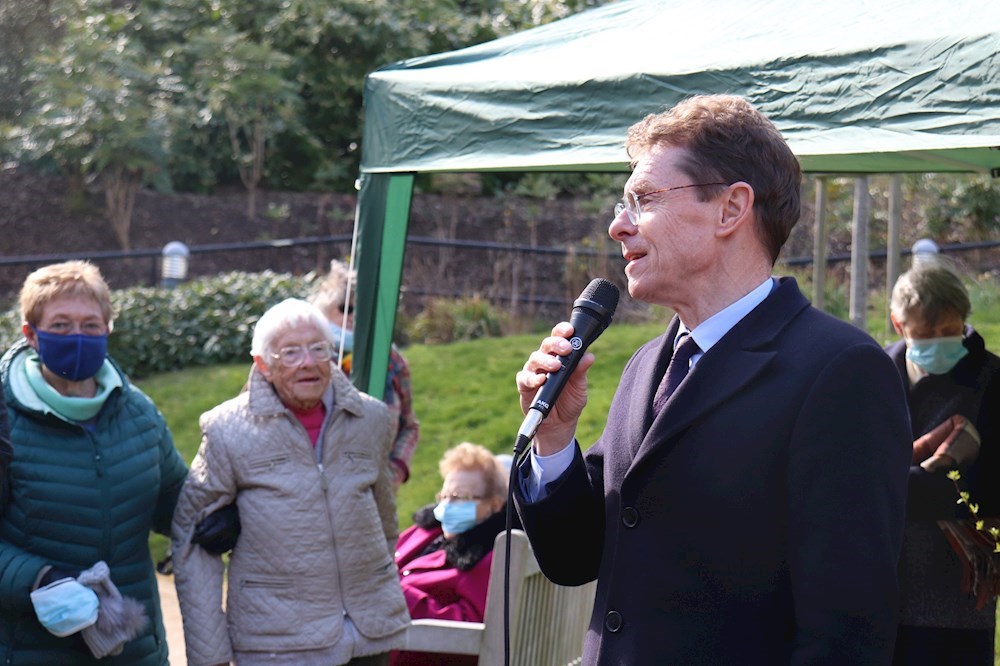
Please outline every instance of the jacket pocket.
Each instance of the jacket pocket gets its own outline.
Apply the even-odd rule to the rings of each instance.
[[[343,453],[349,465],[353,466],[364,467],[370,466],[373,460],[373,456],[369,451],[349,450]]]
[[[339,457],[341,467],[350,479],[351,484],[360,489],[370,488],[376,481],[379,474],[379,466],[372,451],[354,449],[343,451]],[[384,460],[383,464],[388,465],[388,461]]]
[[[249,459],[247,463],[248,469],[253,473],[270,472],[278,470],[289,463],[291,457],[287,454],[274,454],[265,456]]]
[[[291,636],[296,634],[299,597],[294,579],[287,577],[272,577],[256,575],[239,578],[230,592],[230,606],[228,612],[230,628],[236,649],[253,649],[254,638],[269,636]]]
[[[372,566],[369,572],[369,579],[365,582],[363,600],[355,599],[356,605],[352,618],[359,631],[365,636],[371,638],[382,638],[398,632],[408,626],[410,618],[405,599],[400,586],[398,570],[391,557],[386,563]]]

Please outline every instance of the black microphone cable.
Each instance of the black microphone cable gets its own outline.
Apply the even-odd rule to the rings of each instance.
[[[513,511],[514,485],[517,481],[517,470],[524,457],[523,452],[529,440],[523,435],[519,435],[515,445],[508,483],[508,492],[506,512],[506,524],[504,586],[504,666],[510,666],[510,640],[511,636],[510,619],[510,568],[511,546],[511,534],[513,522]]]
[[[589,346],[610,324],[619,300],[619,289],[612,283],[602,278],[595,278],[584,290],[575,302],[570,322],[574,327],[574,335],[570,339],[573,349],[569,356],[562,359],[563,367],[558,371],[549,374],[546,382],[538,391],[519,430],[513,449],[513,457],[509,476],[506,515],[504,590],[504,666],[510,666],[511,631],[510,622],[510,576],[511,534],[513,522],[514,484],[518,482],[517,471],[524,459],[528,457],[528,447],[542,421],[549,413],[566,383]]]

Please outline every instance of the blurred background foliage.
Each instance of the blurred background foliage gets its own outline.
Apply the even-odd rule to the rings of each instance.
[[[255,196],[258,189],[354,193],[363,127],[362,95],[365,76],[378,67],[407,58],[458,49],[536,26],[603,3],[608,0],[81,0],[4,0],[0,7],[0,164],[15,164],[59,174],[79,188],[104,189],[107,216],[123,249],[128,249],[130,204],[138,187],[207,194],[234,188],[247,189],[247,215],[256,216]],[[942,242],[994,238],[1000,230],[1000,188],[987,176],[906,175],[904,227]],[[467,179],[419,176],[418,191],[474,190],[475,195],[517,195],[546,200],[570,195],[604,207],[620,195],[621,174],[496,174]],[[830,179],[831,236],[849,227],[853,186],[850,178]],[[886,189],[873,177],[873,196],[883,197]]]
[[[26,164],[74,178],[80,188],[90,183],[102,188],[116,175],[134,189],[141,185],[202,194],[237,185],[248,189],[248,214],[253,217],[256,188],[352,192],[361,154],[363,77],[380,66],[411,57],[458,49],[541,24],[602,3],[596,0],[121,0],[5,0],[0,6],[0,162]],[[120,243],[127,250],[127,227]]]
[[[257,319],[271,306],[289,297],[307,297],[315,275],[295,276],[266,271],[262,273],[237,272],[187,282],[173,289],[141,287],[112,291],[112,299],[115,315],[113,332],[109,339],[109,353],[126,373],[134,377],[143,377],[154,373],[233,362],[249,362],[252,333]],[[21,337],[21,317],[17,308],[6,311],[0,318],[0,348],[5,350]]]

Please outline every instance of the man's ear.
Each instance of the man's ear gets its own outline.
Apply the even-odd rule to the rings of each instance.
[[[740,181],[729,186],[723,195],[722,208],[720,222],[717,228],[716,235],[721,236],[729,236],[743,226],[752,225],[753,216],[754,192],[752,187],[747,183]]]

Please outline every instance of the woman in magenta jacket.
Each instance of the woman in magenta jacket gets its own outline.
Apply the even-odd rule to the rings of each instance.
[[[403,590],[412,619],[428,618],[475,622],[483,621],[495,536],[505,528],[506,476],[502,465],[490,451],[479,445],[462,443],[446,452],[438,466],[444,482],[436,504],[419,509],[414,516],[415,524],[403,532],[398,540],[395,557]],[[476,664],[477,657],[411,652],[393,652],[392,666],[407,666],[437,664]]]

